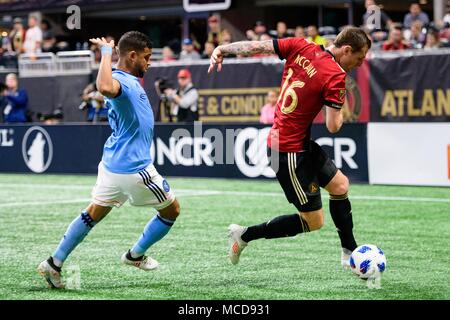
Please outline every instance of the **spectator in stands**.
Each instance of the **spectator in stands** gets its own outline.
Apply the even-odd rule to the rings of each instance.
[[[17,62],[17,58],[16,54],[12,49],[12,45],[10,41],[9,34],[7,31],[4,31],[0,32],[0,67],[7,68],[17,69],[18,67]]]
[[[174,55],[174,53],[172,49],[168,46],[164,46],[162,49],[162,57],[161,61],[166,62],[175,61],[176,59]]]
[[[201,59],[201,58],[200,54],[196,51],[195,51],[192,39],[186,37],[183,41],[182,50],[180,54],[180,60],[187,61],[197,60]]]
[[[8,32],[6,31],[0,31],[0,56],[4,53],[9,51],[11,50],[11,46],[9,40]]]
[[[215,48],[214,43],[212,42],[206,42],[204,46],[204,50],[201,57],[203,58],[201,59],[210,59],[211,55]]]
[[[22,19],[17,17],[13,21],[14,24],[12,29],[9,35],[11,48],[11,51],[14,51],[17,55],[23,52],[23,45],[25,38],[25,29],[22,22]]]
[[[404,31],[404,36],[406,41],[408,41],[411,47],[415,49],[419,49],[423,48],[426,40],[426,35],[422,30],[423,25],[421,21],[416,20],[412,23],[411,28]]]
[[[31,14],[28,19],[28,28],[25,35],[25,40],[23,46],[24,52],[31,55],[36,54],[41,52],[42,40],[43,40],[42,31],[39,26],[37,17]]]
[[[220,45],[228,44],[232,42],[232,36],[231,32],[227,29],[223,29],[221,33],[221,40]]]
[[[28,101],[28,97],[27,92],[23,89],[19,89],[17,75],[13,73],[9,73],[6,77],[5,83],[7,88],[2,94],[7,98],[7,104],[3,111],[4,119],[6,123],[26,122],[29,120],[27,116]]]
[[[231,32],[227,29],[223,29],[221,33],[221,41],[220,45],[223,45],[228,44],[232,42],[232,37]],[[229,55],[228,57],[230,58],[234,58],[237,56],[233,55]]]
[[[440,48],[443,46],[442,45],[439,38],[439,30],[435,28],[429,28],[426,38],[426,43],[424,47],[426,49],[433,49]]]
[[[250,41],[257,41],[258,39],[258,35],[255,33],[253,29],[248,29],[246,32],[246,39]]]
[[[383,43],[382,50],[387,51],[398,50],[402,50],[410,48],[409,44],[405,41],[404,40],[402,30],[403,29],[399,26],[393,26],[390,31],[388,40]]]
[[[377,50],[381,50],[384,42],[388,39],[389,33],[386,32],[381,30],[375,30],[370,33],[366,32],[371,40],[372,41],[372,45],[370,50],[377,51]],[[370,30],[365,29],[365,30],[369,31]]]
[[[295,28],[294,37],[300,38],[304,38],[306,37],[305,32],[305,30],[303,26],[298,26]]]
[[[261,112],[260,119],[260,123],[265,124],[273,124],[276,106],[276,105],[278,98],[278,90],[270,90],[267,95],[267,103],[262,107]]]
[[[443,24],[445,28],[450,28],[450,5],[447,6],[447,12],[446,14],[443,18]]]
[[[261,21],[256,21],[254,28],[254,31],[256,35],[258,41],[259,40],[260,40],[261,35],[265,34],[267,31],[266,25]]]
[[[376,1],[372,0],[366,0],[365,5],[366,11],[363,16],[363,27],[367,28],[369,31],[378,30],[389,30],[393,23],[387,14],[383,11],[381,9],[376,3]],[[379,11],[380,16],[379,19],[375,16]]]
[[[179,87],[177,90],[166,88],[164,92],[173,106],[173,114],[177,116],[177,122],[193,122],[199,120],[198,103],[199,95],[192,82],[191,77],[191,72],[187,69],[181,69],[177,74]]]
[[[309,40],[319,45],[326,45],[327,42],[326,39],[319,35],[317,27],[315,25],[311,25],[307,27],[308,35],[308,40]]]
[[[42,36],[43,41],[42,44],[42,52],[51,52],[55,53],[57,51],[56,44],[56,38],[51,30],[51,26],[48,20],[42,20],[41,24]]]
[[[287,36],[287,26],[285,22],[283,21],[282,21],[277,22],[277,23],[275,32],[273,34],[271,33],[274,39],[279,39],[286,38]]]
[[[213,15],[208,18],[208,29],[207,42],[209,42],[213,43],[215,47],[219,45],[221,42],[221,29],[220,25],[219,18],[217,15]]]
[[[410,12],[404,16],[403,27],[408,29],[411,28],[413,22],[416,21],[421,21],[424,26],[425,24],[425,26],[429,23],[429,19],[428,15],[424,12],[422,12],[419,4],[417,3],[412,3],[410,6]]]

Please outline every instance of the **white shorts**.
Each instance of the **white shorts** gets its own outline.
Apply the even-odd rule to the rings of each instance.
[[[162,209],[170,205],[175,199],[174,194],[166,180],[160,175],[152,164],[140,172],[133,174],[118,174],[108,171],[105,167],[101,161],[98,166],[98,174],[96,184],[92,191],[92,202],[101,206],[110,207],[114,206],[119,207],[129,200],[131,205],[138,206],[151,206],[158,210]]]

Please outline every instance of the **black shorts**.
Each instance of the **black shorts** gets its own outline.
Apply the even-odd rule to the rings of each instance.
[[[321,147],[315,141],[310,141],[309,150],[296,153],[279,152],[278,169],[276,162],[276,154],[269,149],[269,157],[272,168],[276,172],[276,176],[289,202],[295,205],[298,210],[302,212],[314,211],[322,208],[320,191],[320,187],[325,187],[335,175],[338,170],[334,163]]]

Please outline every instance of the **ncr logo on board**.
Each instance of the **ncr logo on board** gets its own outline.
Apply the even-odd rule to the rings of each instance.
[[[27,166],[32,172],[39,173],[45,172],[51,164],[53,157],[53,146],[52,141],[49,134],[44,128],[37,126],[33,126],[27,130],[23,138],[22,143],[22,153],[24,161]]]

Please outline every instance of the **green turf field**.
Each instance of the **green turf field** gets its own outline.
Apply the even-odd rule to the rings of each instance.
[[[372,243],[381,247],[387,255],[387,269],[381,281],[381,289],[368,289],[366,283],[340,267],[339,240],[328,211],[328,200],[323,198],[326,212],[325,225],[321,230],[291,238],[272,240],[261,240],[250,243],[242,255],[240,265],[234,266],[228,262],[226,229],[230,223],[249,224],[259,223],[278,215],[296,212],[294,207],[288,204],[276,181],[168,178],[178,197],[182,208],[182,213],[170,233],[160,242],[150,249],[150,253],[160,262],[160,268],[152,272],[146,272],[120,264],[120,257],[137,239],[146,223],[154,213],[152,209],[124,206],[111,212],[88,236],[66,261],[65,267],[78,266],[81,271],[81,290],[48,290],[36,271],[37,265],[55,249],[68,224],[88,204],[91,188],[95,182],[95,176],[15,175],[0,175],[0,299],[450,299],[450,188],[438,188],[352,185],[350,192],[354,216],[355,234],[359,244]]]

